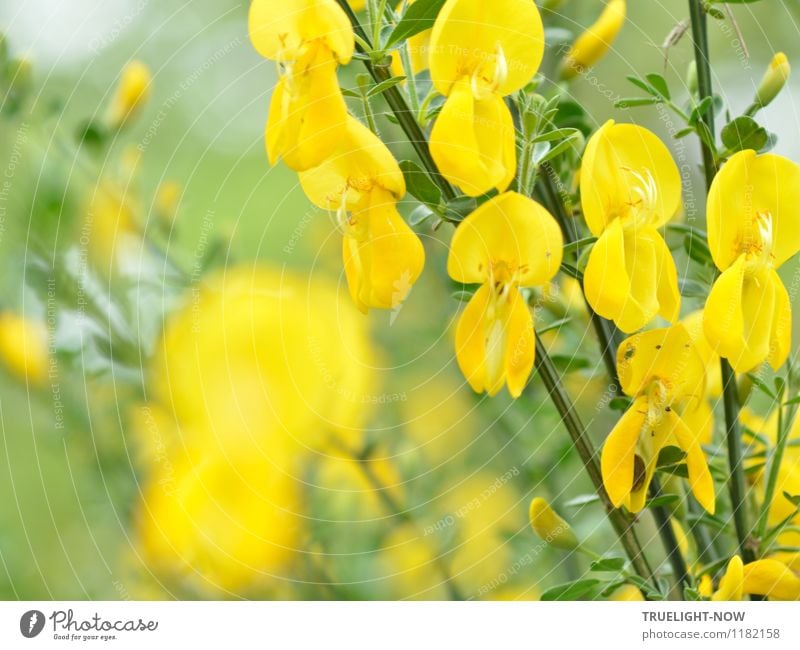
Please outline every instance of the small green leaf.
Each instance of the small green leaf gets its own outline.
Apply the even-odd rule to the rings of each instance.
[[[646,507],[651,508],[656,508],[664,506],[669,506],[675,503],[680,500],[679,496],[675,494],[664,494],[650,500],[646,502]]]
[[[386,42],[385,47],[390,48],[408,38],[433,27],[436,18],[445,0],[418,0],[412,4],[408,5],[402,17],[391,33]]]
[[[751,373],[747,373],[747,378],[760,390],[775,401],[776,397],[773,393],[769,386],[763,381],[759,378]]]
[[[620,557],[613,557],[611,558],[604,558],[592,562],[590,566],[590,571],[601,572],[620,572],[625,566],[626,562],[624,558]]]
[[[800,507],[800,495],[795,495],[788,493],[790,492],[783,491],[783,496],[788,500],[795,506]]]
[[[564,503],[564,507],[579,507],[600,501],[599,495],[595,494],[583,494],[585,495],[580,495],[569,500]]]
[[[686,453],[675,445],[668,445],[662,449],[658,456],[657,465],[659,467],[673,465],[683,462],[686,457]]]
[[[407,220],[410,226],[415,226],[424,222],[435,214],[426,204],[419,205],[412,211]]]
[[[704,237],[693,231],[694,232],[687,232],[683,241],[684,248],[691,259],[705,266],[713,266],[713,259],[706,240]]]
[[[405,80],[406,76],[394,76],[377,84],[368,90],[366,94],[367,97],[371,97],[376,96],[395,86]]]
[[[580,600],[585,596],[594,590],[597,585],[601,583],[599,579],[584,579],[567,583],[553,587],[545,591],[541,596],[541,601],[565,601]]]
[[[616,411],[622,412],[627,410],[630,406],[632,402],[631,399],[625,396],[618,396],[611,399],[608,404],[609,408]]]
[[[663,103],[663,99],[656,97],[643,97],[641,98],[626,98],[618,100],[614,104],[616,108],[625,109],[636,107],[645,106]]]
[[[660,74],[654,73],[646,75],[647,80],[652,87],[658,92],[658,94],[668,100],[671,99],[669,88],[666,80]]]
[[[429,206],[439,206],[441,202],[441,191],[437,185],[432,181],[428,173],[413,161],[407,160],[401,160],[399,165],[405,179],[408,192],[416,198]]]
[[[537,328],[537,333],[541,335],[542,334],[554,330],[558,329],[572,321],[572,317],[567,317],[555,321],[541,328]]]
[[[742,116],[735,119],[724,126],[721,132],[721,139],[724,146],[731,152],[736,152],[748,149],[759,150],[766,146],[769,141],[769,133],[754,120],[750,117],[746,116]]]

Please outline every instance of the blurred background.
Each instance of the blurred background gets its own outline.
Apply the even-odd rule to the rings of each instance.
[[[546,496],[598,550],[615,543],[598,504],[585,497],[592,489],[539,382],[514,403],[504,394],[490,400],[473,394],[456,367],[451,339],[459,306],[444,268],[450,231],[419,227],[428,258],[423,275],[400,310],[358,315],[347,298],[335,219],[307,202],[292,170],[267,164],[262,133],[277,69],[254,52],[247,37],[246,1],[19,0],[0,6],[0,30],[27,90],[25,103],[0,117],[0,309],[44,326],[45,356],[34,360],[37,333],[22,334],[10,320],[2,346],[8,359],[0,378],[0,597],[8,599],[285,598],[534,598],[549,586],[582,575],[582,560],[546,548],[528,528],[527,509],[532,495]],[[679,128],[651,107],[617,111],[613,100],[638,94],[624,76],[665,70],[675,96],[685,97],[685,72],[693,54],[687,36],[667,52],[660,46],[686,14],[686,1],[629,2],[629,21],[608,57],[569,90],[597,126],[610,118],[647,125],[675,146],[676,159],[691,179],[686,191],[686,219],[703,218],[696,142],[669,138]],[[710,22],[716,89],[735,112],[745,109],[772,54],[782,49],[799,68],[800,7],[791,0],[733,7],[745,44],[728,21]],[[598,442],[611,424],[608,390],[576,288],[567,280],[543,297],[543,323],[570,317],[572,326],[547,333],[547,343]],[[152,71],[149,100],[123,130],[103,132],[123,67],[139,59]],[[796,159],[800,153],[800,85],[792,79],[782,97],[761,113],[761,124],[781,135],[775,151]],[[601,11],[596,0],[568,0],[549,21],[548,45],[568,42]],[[397,158],[414,158],[393,125],[381,116],[379,125]],[[340,73],[343,87],[355,86],[356,61]],[[552,55],[541,72],[551,75],[556,59]]]

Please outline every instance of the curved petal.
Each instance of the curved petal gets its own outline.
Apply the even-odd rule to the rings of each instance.
[[[483,284],[471,298],[461,315],[457,324],[455,345],[457,361],[462,373],[474,391],[480,393],[484,391],[487,385],[486,372],[486,335],[485,318],[491,297],[491,289]]]
[[[724,575],[720,582],[718,590],[711,597],[711,601],[740,601],[743,597],[744,575],[742,559],[736,554],[731,559]]]
[[[494,188],[503,193],[508,187],[516,175],[516,135],[512,117],[508,107],[500,95],[494,94],[489,97],[475,102],[474,127],[478,146],[486,166],[490,171],[490,177]]]
[[[453,236],[447,266],[449,276],[459,282],[474,283],[486,281],[494,271],[490,268],[493,263],[502,262],[508,272],[517,271],[516,282],[522,286],[532,286],[544,284],[555,276],[561,263],[563,238],[560,229],[554,219],[542,206],[531,199],[515,192],[506,192],[483,203],[458,226]]]
[[[635,395],[645,390],[652,379],[659,378],[667,383],[671,402],[689,398],[701,399],[704,395],[705,367],[701,358],[697,352],[687,330],[680,322],[673,326],[645,331],[626,338],[621,344],[617,353],[617,368],[622,390],[629,395]]]
[[[708,397],[718,397],[722,390],[721,383],[720,360],[719,356],[711,346],[706,338],[703,326],[703,310],[697,310],[684,317],[681,321],[687,329],[697,351],[706,367],[706,389]]]
[[[634,484],[634,461],[637,444],[644,425],[647,408],[646,400],[640,398],[625,412],[606,439],[601,452],[601,470],[604,486],[613,505],[617,508],[628,499]]]
[[[715,510],[715,493],[713,480],[710,473],[705,455],[701,448],[699,438],[700,432],[692,432],[680,417],[676,415],[673,410],[665,414],[670,424],[674,435],[679,447],[687,454],[686,462],[688,471],[688,479],[690,487],[698,502],[707,512],[713,514]]]
[[[363,204],[366,195],[375,188],[383,188],[399,200],[405,193],[405,182],[401,171],[393,155],[378,137],[353,117],[347,116],[340,134],[340,143],[337,152],[318,166],[299,174],[301,186],[311,202],[324,209],[336,210],[342,207],[343,200],[347,209],[352,210]]]
[[[667,417],[663,417],[660,421],[653,426],[646,426],[640,439],[637,451],[642,464],[639,480],[635,482],[628,501],[628,509],[633,513],[637,513],[645,507],[649,492],[649,487],[655,473],[660,452],[670,441],[673,428],[672,423]],[[645,411],[648,409],[648,401],[643,397],[638,402]]]
[[[710,444],[712,441],[715,421],[714,412],[708,400],[702,399],[689,405],[681,411],[680,416],[683,421],[690,430],[695,433],[698,441],[701,445]]]
[[[506,379],[509,391],[512,397],[516,398],[520,396],[531,373],[535,357],[535,343],[533,319],[525,301],[516,289],[512,289],[509,299],[508,312],[506,326],[507,330],[506,357]]]
[[[335,0],[296,0],[288,6],[285,0],[253,0],[249,8],[248,30],[251,41],[256,50],[266,58],[286,62],[299,58],[309,41],[322,41],[334,54],[340,63],[348,63],[354,51],[354,37],[351,24],[347,16]]]
[[[537,71],[544,53],[544,29],[537,7],[531,0],[496,0],[490,3],[471,0],[447,0],[439,13],[432,29],[429,64],[432,80],[437,90],[444,95],[450,94],[452,86],[465,75],[488,76],[496,82],[498,95],[508,95],[524,87]],[[505,59],[504,64],[497,64],[498,54]]]
[[[602,233],[591,249],[584,275],[584,290],[586,298],[593,310],[605,318],[615,321],[622,312],[623,307],[628,300],[631,292],[631,281],[626,268],[624,234],[621,222],[617,219]]]
[[[610,0],[598,18],[575,42],[569,52],[565,61],[562,76],[568,79],[582,73],[600,60],[610,48],[624,24],[626,15],[626,0]]]
[[[800,250],[800,225],[796,217],[797,207],[800,203],[800,166],[788,159],[772,154],[757,155],[753,150],[746,150],[733,155],[716,176],[708,197],[707,214],[708,244],[716,265],[722,270],[728,269],[742,252],[747,241],[756,253],[760,252],[759,219],[768,216],[771,221],[772,262],[776,268]]]
[[[771,270],[769,276],[774,288],[775,302],[768,360],[773,369],[777,371],[787,359],[790,350],[792,321],[791,305],[788,293],[776,271]]]
[[[703,313],[703,323],[706,339],[716,353],[725,358],[737,357],[745,347],[744,332],[744,318],[742,310],[742,292],[746,259],[741,255],[734,264],[722,272],[711,288]]]
[[[617,216],[626,219],[636,216],[645,220],[648,225],[660,227],[673,218],[680,208],[682,197],[680,173],[668,148],[657,136],[648,130],[632,124],[619,124],[609,121],[590,138],[584,155],[580,176],[581,203],[584,216],[591,231],[598,236]]]
[[[785,565],[775,560],[769,559],[762,559],[745,565],[743,569],[744,579],[744,591],[751,594],[764,595],[776,600],[800,600],[800,579]]]
[[[659,280],[659,269],[653,234],[660,240],[659,235],[646,228],[637,228],[624,231],[625,264],[630,283],[630,291],[615,321],[620,330],[627,333],[639,330],[651,321],[659,312],[658,294]]]
[[[772,280],[769,269],[764,272],[760,272],[753,275],[745,274],[742,289],[741,303],[744,325],[743,334],[746,346],[728,359],[736,372],[746,372],[765,361],[770,353],[771,338],[775,313],[775,284]]]
[[[663,238],[654,228],[648,235],[652,241],[656,259],[658,313],[661,317],[670,322],[674,322],[678,320],[680,312],[681,300],[675,262],[667,245]]]

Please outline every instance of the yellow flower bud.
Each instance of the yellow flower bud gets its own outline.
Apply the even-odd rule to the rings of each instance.
[[[162,225],[168,229],[171,228],[182,193],[182,188],[176,181],[165,181],[159,186],[154,199],[154,207],[156,215]]]
[[[0,314],[0,358],[10,372],[23,381],[26,380],[32,384],[41,385],[46,381],[48,369],[47,334],[42,323],[27,319],[19,315],[9,312]]]
[[[581,74],[593,66],[607,53],[625,22],[626,12],[626,0],[610,0],[596,22],[592,25],[578,38],[570,49],[561,66],[561,77],[567,80]]]
[[[151,75],[150,68],[140,61],[132,61],[123,69],[119,83],[109,109],[108,120],[111,127],[115,129],[119,129],[140,111],[150,96]]]
[[[531,526],[536,534],[545,542],[555,547],[567,550],[573,550],[578,547],[579,543],[568,523],[553,510],[545,499],[538,497],[531,502],[529,512]]]
[[[758,87],[754,103],[755,106],[762,108],[770,104],[780,92],[786,83],[790,74],[791,67],[787,58],[783,52],[778,52],[774,56]]]
[[[624,584],[617,589],[609,596],[609,600],[614,601],[644,601],[645,599],[640,590],[636,586],[628,584]]]

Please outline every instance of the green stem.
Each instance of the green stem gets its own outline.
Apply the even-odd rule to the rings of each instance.
[[[623,546],[632,566],[638,575],[647,580],[653,580],[653,573],[633,529],[633,520],[613,505],[604,487],[597,454],[571,401],[560,382],[557,372],[543,344],[537,334],[536,339],[536,366],[550,397],[557,409],[575,447],[600,498],[609,519]]]
[[[743,561],[746,563],[754,560],[754,554],[749,539],[750,533],[746,500],[746,491],[742,458],[742,448],[739,421],[739,404],[737,382],[732,368],[726,359],[721,359],[721,366],[729,468],[728,487],[739,547]],[[707,17],[701,0],[689,0],[691,26],[698,80],[698,94],[700,102],[713,95],[707,29]],[[716,154],[706,141],[700,140],[706,185],[706,190],[710,189],[717,171]],[[711,136],[715,138],[715,131],[713,107],[709,107],[701,119],[706,125]]]
[[[780,469],[791,429],[791,425],[794,413],[789,414],[789,418],[784,416],[783,395],[779,397],[778,411],[777,438],[775,448],[769,456],[766,483],[762,505],[756,527],[757,535],[760,542],[764,539],[767,533],[768,517],[777,484]]]
[[[393,86],[383,92],[386,101],[431,178],[437,184],[446,200],[451,200],[456,197],[456,193],[446,179],[441,175],[432,158],[426,137],[411,110],[397,87]],[[339,5],[347,15],[351,22],[355,34],[363,45],[358,44],[359,51],[368,56],[372,53],[372,46],[369,38],[346,0],[337,0]],[[379,83],[389,79],[391,75],[390,66],[383,64],[378,64],[371,59],[365,59],[363,63],[375,81]]]

